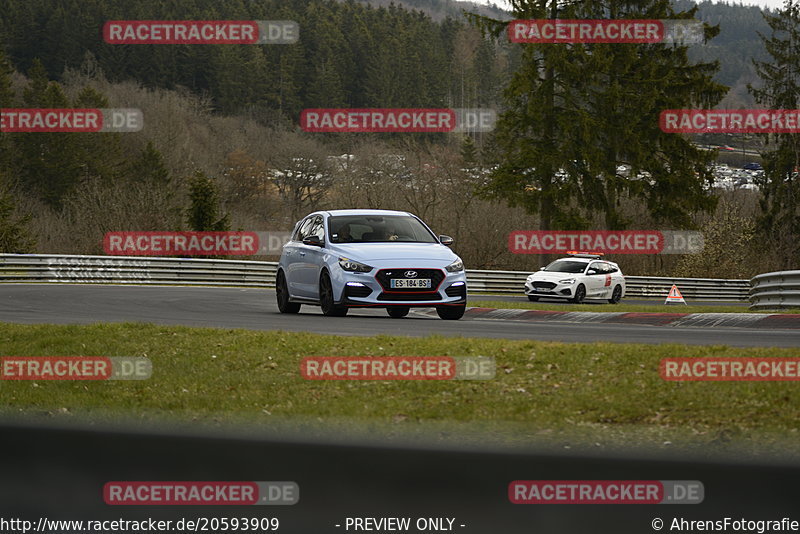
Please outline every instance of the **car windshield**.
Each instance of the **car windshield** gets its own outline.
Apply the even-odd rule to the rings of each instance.
[[[330,217],[328,222],[330,239],[332,243],[404,242],[431,243],[439,242],[435,236],[416,218],[403,215],[357,215],[353,216],[336,216]]]
[[[586,262],[582,262],[570,260],[556,260],[547,266],[543,271],[552,272],[557,272],[578,274],[583,272],[586,266]]]

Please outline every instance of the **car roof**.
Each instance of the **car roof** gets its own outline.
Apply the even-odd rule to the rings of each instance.
[[[601,261],[593,258],[585,258],[568,256],[566,257],[559,258],[555,261],[566,260],[578,262],[587,263],[594,261]]]
[[[363,209],[351,209],[347,210],[328,210],[324,212],[332,216],[357,216],[361,215],[374,216],[386,215],[403,216],[409,216],[413,215],[407,212],[391,210]]]
[[[617,263],[607,260],[600,258],[586,258],[578,257],[569,256],[563,257],[557,259],[556,261],[566,260],[585,263],[589,263],[597,261],[608,263],[617,267],[619,267]]]

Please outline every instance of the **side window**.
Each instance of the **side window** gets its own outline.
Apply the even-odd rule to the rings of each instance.
[[[324,241],[324,237],[325,233],[324,229],[323,218],[320,216],[314,217],[314,221],[309,231],[308,236],[317,236],[320,240]]]
[[[595,275],[604,272],[602,266],[603,265],[599,262],[594,262],[589,265],[588,271],[587,269],[587,274],[591,275]],[[593,272],[592,270],[596,271],[597,272]]]
[[[309,217],[300,224],[297,231],[293,237],[293,241],[301,241],[311,233],[309,231],[315,219],[314,217]]]
[[[606,263],[606,272],[609,273],[615,273],[619,271],[619,269],[611,264],[610,263]]]

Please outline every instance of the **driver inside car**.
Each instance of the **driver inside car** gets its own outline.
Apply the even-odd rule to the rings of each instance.
[[[354,242],[354,239],[351,234],[350,223],[345,223],[338,229],[337,236],[337,243],[347,243]]]

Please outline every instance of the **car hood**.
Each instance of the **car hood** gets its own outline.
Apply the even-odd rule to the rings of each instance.
[[[329,247],[330,251],[356,261],[367,263],[372,262],[390,260],[416,260],[439,261],[448,264],[456,261],[458,256],[447,247],[437,243],[396,243],[356,243],[336,244]]]
[[[551,281],[556,282],[560,280],[577,277],[582,275],[582,273],[573,274],[573,273],[556,272],[552,272],[538,271],[529,276],[528,278],[534,280]]]

